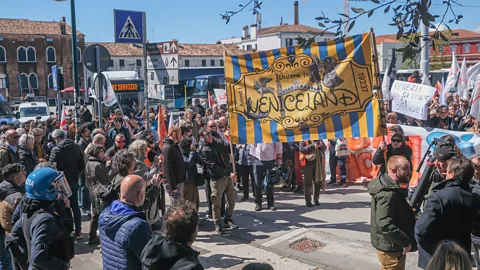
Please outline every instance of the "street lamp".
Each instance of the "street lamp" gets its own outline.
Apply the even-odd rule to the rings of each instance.
[[[80,117],[79,113],[80,105],[79,99],[80,93],[79,79],[78,64],[77,40],[76,31],[76,27],[75,4],[75,0],[70,0],[71,10],[71,22],[72,38],[71,36],[72,42],[72,62],[73,60],[72,66],[73,72],[74,94],[75,116],[75,124],[77,133],[78,135],[78,129],[80,125]],[[64,2],[68,0],[51,0],[57,2]]]

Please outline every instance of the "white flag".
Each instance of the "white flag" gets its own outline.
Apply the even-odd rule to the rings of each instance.
[[[480,71],[480,62],[474,65],[469,68],[468,68],[467,72],[467,76],[470,78],[474,75],[479,71]]]
[[[428,77],[428,75],[424,74],[423,73],[422,83],[420,84],[424,85],[431,86],[431,83]]]
[[[105,91],[102,86],[102,88],[104,96],[104,98],[103,102],[105,106],[110,107],[117,103],[118,103],[117,99],[110,80],[108,76],[104,74],[104,77],[106,81],[107,88]]]
[[[443,77],[442,76],[441,84],[441,88],[439,100],[440,105],[447,105],[447,100],[446,96],[447,92],[445,91],[446,89],[445,85],[445,81]]]
[[[470,115],[476,119],[479,120],[480,114],[480,76],[478,76],[476,82],[475,87],[472,94],[471,102],[471,106]]]
[[[173,126],[174,126],[174,124],[173,113],[170,113],[169,124],[168,130],[169,129]]]
[[[468,81],[466,64],[466,60],[464,57],[461,66],[457,92],[461,98],[466,98],[468,94]]]
[[[457,81],[459,70],[459,66],[454,52],[452,55],[452,62],[451,66],[447,79],[446,84],[445,82],[444,92],[447,93],[453,88],[454,88]]]

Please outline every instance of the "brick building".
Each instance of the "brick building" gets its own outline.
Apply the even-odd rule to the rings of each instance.
[[[53,90],[53,82],[51,74],[51,67],[56,64],[63,73],[64,83],[65,88],[73,85],[72,64],[71,27],[65,21],[64,17],[58,22],[34,21],[23,19],[0,19],[0,93],[7,97],[7,89],[9,98],[19,97],[31,91],[35,92],[35,96],[55,97],[56,93]],[[77,39],[78,45],[77,52],[79,56],[79,72],[80,82],[83,82],[83,71],[82,56],[85,46],[84,34],[77,30]],[[71,94],[62,95],[63,99],[69,99]]]

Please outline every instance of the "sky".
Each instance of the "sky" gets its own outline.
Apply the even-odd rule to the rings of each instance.
[[[246,3],[250,0],[133,0],[76,0],[76,11],[77,29],[85,34],[87,42],[112,42],[114,38],[114,28],[113,9],[145,11],[147,18],[147,37],[150,42],[158,42],[178,39],[180,43],[214,43],[219,40],[242,35],[242,26],[256,23],[251,11],[246,10],[232,18],[228,25],[222,20],[219,14],[229,10],[236,10],[240,4]],[[66,17],[68,23],[71,23],[70,8],[70,1],[62,2],[56,2],[52,0],[1,0],[0,18],[12,18],[48,21],[59,21],[62,16]],[[343,0],[301,0],[299,4],[300,23],[314,27],[318,27],[315,17],[321,16],[322,11],[328,16],[343,12]],[[263,20],[262,27],[266,27],[279,25],[282,18],[284,23],[293,24],[293,0],[263,0],[261,12]],[[464,16],[458,25],[451,25],[452,29],[461,28],[480,32],[480,21],[477,16],[480,12],[480,0],[456,0],[465,6],[456,6],[453,11]],[[383,8],[369,18],[365,16],[357,21],[351,34],[366,32],[373,26],[377,35],[396,33],[396,28],[388,25],[391,21],[390,16],[383,14]],[[434,0],[430,13],[442,15],[446,6],[442,4],[443,0]],[[367,2],[350,2],[351,7],[371,8],[375,5],[367,0]]]

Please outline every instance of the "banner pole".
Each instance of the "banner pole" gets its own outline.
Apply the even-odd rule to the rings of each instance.
[[[232,137],[230,132],[231,130],[230,124],[231,126],[231,122],[228,118],[228,128],[229,136],[230,158],[232,166],[233,173],[236,174],[236,167],[234,157],[233,146],[232,141]],[[230,105],[230,98],[228,98],[228,93],[227,94],[227,111],[228,113],[228,108]],[[225,50],[223,53],[223,59],[224,63],[226,63],[225,59],[227,55],[227,53]],[[225,86],[225,90],[228,92],[227,90],[227,86]],[[209,102],[208,100],[207,104]],[[224,65],[225,67],[225,64]]]
[[[384,100],[383,99],[383,95],[381,87],[380,79],[380,75],[378,57],[377,47],[375,35],[373,28],[370,28],[371,37],[372,51],[374,66],[374,88],[377,94],[379,102],[380,120],[380,127],[382,131],[383,135],[383,141],[386,142],[387,127],[386,124],[386,117],[383,104]],[[384,156],[385,166],[387,163],[387,151],[384,151]]]

